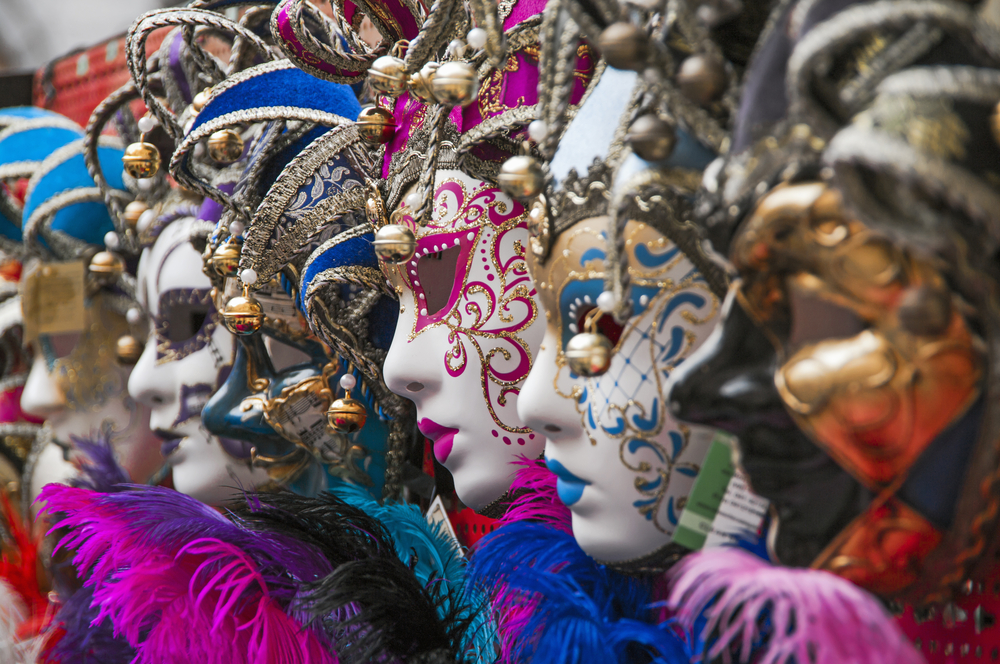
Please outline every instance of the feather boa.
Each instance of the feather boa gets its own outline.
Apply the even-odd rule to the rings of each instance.
[[[48,485],[39,497],[50,511],[59,514],[55,528],[70,529],[58,545],[75,549],[74,565],[89,577],[84,585],[93,588],[93,602],[101,607],[94,624],[110,618],[116,636],[123,636],[137,651],[136,664],[182,661],[209,664],[333,664],[337,661],[319,632],[306,628],[286,612],[285,607],[294,596],[296,587],[288,578],[314,579],[331,571],[328,562],[312,547],[282,536],[258,537],[244,531],[207,506],[166,488],[126,485],[113,494],[55,485]]]
[[[919,664],[924,662],[876,599],[844,579],[823,571],[777,567],[738,549],[726,547],[706,550],[686,557],[668,573],[670,591],[665,605],[675,612],[681,626],[691,632],[700,631],[699,638],[706,646],[708,660],[751,662],[758,664],[790,664],[794,662],[829,664],[848,662],[855,664]]]
[[[27,639],[38,635],[46,619],[49,609],[49,603],[40,586],[37,573],[38,543],[32,536],[5,491],[0,491],[0,513],[9,541],[5,543],[0,539],[0,578],[5,584],[6,589],[19,599],[19,603],[23,608],[23,619],[17,626],[15,636],[19,639]]]

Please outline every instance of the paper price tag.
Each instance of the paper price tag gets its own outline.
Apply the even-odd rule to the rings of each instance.
[[[23,279],[22,309],[26,341],[32,341],[42,334],[55,334],[79,332],[85,328],[85,268],[82,260],[62,263],[39,263],[26,270]]]
[[[464,556],[464,553],[451,522],[447,515],[443,502],[440,495],[434,497],[425,515],[426,520],[431,524],[440,524],[450,537],[454,544],[457,551]]]

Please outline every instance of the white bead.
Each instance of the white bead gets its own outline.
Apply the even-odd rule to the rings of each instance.
[[[467,34],[467,43],[475,49],[478,50],[484,48],[487,42],[487,34],[485,30],[481,28],[474,28]]]
[[[204,157],[206,149],[204,143],[200,142],[195,145],[193,151],[193,155],[196,159],[200,159]],[[185,131],[188,133],[189,129]]]
[[[140,191],[147,192],[151,190],[154,185],[153,178],[145,178],[137,180],[137,185]]]
[[[463,58],[465,54],[466,46],[465,42],[459,39],[454,39],[449,43],[447,52],[457,58]]]
[[[114,231],[110,231],[105,234],[104,239],[104,243],[108,248],[113,250],[118,248],[120,243],[117,235]]]
[[[155,212],[151,209],[150,209],[143,212],[140,216],[137,222],[137,229],[140,233],[146,231],[155,221],[157,217]]]
[[[154,117],[149,115],[146,115],[138,120],[138,127],[141,133],[146,133],[151,132],[157,125],[158,123]]]
[[[613,312],[617,304],[617,300],[613,293],[609,291],[603,291],[598,297],[596,302],[598,307],[602,312],[609,313]]]
[[[546,138],[548,131],[546,123],[541,120],[533,120],[528,126],[528,134],[531,139],[537,143],[542,141]]]
[[[406,196],[405,201],[405,205],[413,210],[418,209],[422,201],[422,197],[416,192],[413,192]]]
[[[233,221],[229,226],[229,230],[230,234],[234,237],[241,237],[245,229],[245,224],[240,221]]]
[[[244,284],[249,285],[253,285],[257,282],[258,276],[255,270],[251,268],[247,268],[242,271],[240,275],[241,280]]]
[[[128,309],[126,313],[126,318],[129,324],[135,325],[139,323],[142,319],[142,312],[137,308],[133,307]]]
[[[356,378],[351,374],[343,374],[340,379],[340,386],[344,389],[348,391],[352,389],[356,386],[357,382]]]

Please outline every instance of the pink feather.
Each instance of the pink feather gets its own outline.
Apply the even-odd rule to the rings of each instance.
[[[683,629],[693,632],[698,619],[703,615],[707,622],[701,635],[703,639],[713,638],[707,659],[721,657],[728,664],[737,653],[741,663],[749,662],[752,654],[755,664],[784,664],[791,661],[818,664],[922,664],[923,660],[875,598],[849,582],[828,572],[774,566],[742,550],[722,546],[690,555],[668,572],[670,588],[667,605],[675,613]],[[753,644],[761,637],[759,620],[765,613],[768,617],[770,629],[763,651],[753,651]]]
[[[515,463],[519,468],[510,488],[510,494],[517,496],[500,519],[498,526],[522,520],[530,520],[547,525],[565,533],[571,533],[571,513],[558,497],[556,486],[557,478],[546,466],[544,460],[532,460],[521,455]]]
[[[71,529],[59,545],[75,549],[74,564],[79,571],[91,570],[86,583],[95,587],[94,600],[101,610],[93,625],[109,617],[118,636],[123,636],[138,652],[132,664],[158,664],[166,660],[196,664],[337,664],[337,658],[318,635],[291,617],[272,594],[255,561],[234,544],[210,536],[184,540],[174,538],[152,541],[148,530],[136,525],[129,514],[100,499],[105,494],[51,485],[40,496],[48,510],[64,514],[57,527]],[[196,515],[202,519],[227,521],[207,508]]]

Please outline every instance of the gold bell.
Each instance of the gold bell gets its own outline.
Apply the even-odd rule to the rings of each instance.
[[[497,179],[501,189],[510,196],[520,199],[529,199],[539,194],[544,186],[544,174],[536,159],[530,156],[519,155],[509,158],[502,165]]]
[[[108,251],[101,251],[94,255],[88,267],[88,271],[101,286],[110,286],[116,283],[119,278],[124,272],[126,268],[124,259],[116,254]]]
[[[706,105],[718,98],[724,91],[726,83],[725,71],[722,63],[718,58],[700,54],[688,56],[681,64],[676,75],[676,82],[679,89],[688,99],[700,105]]]
[[[676,144],[676,133],[674,127],[668,122],[653,114],[646,114],[636,119],[629,128],[626,139],[636,154],[642,159],[655,162],[667,159],[672,153]]]
[[[143,351],[143,346],[135,337],[129,334],[125,334],[118,339],[116,343],[116,358],[120,365],[134,365],[140,357]]]
[[[206,88],[197,93],[194,97],[191,103],[192,110],[197,113],[203,109],[211,94],[211,88]]]
[[[263,325],[265,317],[262,306],[258,300],[250,295],[248,289],[244,287],[243,295],[231,298],[222,312],[222,317],[225,325],[234,335],[245,336],[251,335],[260,330]]]
[[[437,102],[433,92],[432,83],[437,69],[441,66],[435,62],[429,62],[424,65],[420,71],[410,76],[408,82],[408,86],[411,92],[421,100],[428,103]]]
[[[122,214],[122,219],[128,227],[135,229],[142,214],[150,209],[147,204],[141,201],[131,201],[125,208]]]
[[[224,129],[215,132],[210,135],[207,141],[207,146],[210,157],[217,162],[221,164],[230,164],[241,158],[244,148],[244,142],[241,136],[233,129]]]
[[[598,36],[598,49],[608,64],[617,69],[639,71],[644,69],[650,53],[648,38],[645,32],[640,28],[629,22],[615,22],[608,27]]]
[[[356,122],[360,135],[367,143],[375,145],[388,143],[394,134],[396,123],[391,113],[383,108],[373,106],[362,109]]]
[[[613,351],[610,341],[603,334],[590,332],[582,332],[571,337],[566,346],[564,354],[571,371],[580,376],[592,377],[604,374],[610,366]]]
[[[234,277],[237,275],[241,254],[241,249],[239,243],[231,237],[227,242],[219,246],[208,260],[209,265],[216,274],[223,278]]]
[[[367,411],[363,403],[347,396],[334,401],[327,410],[327,418],[329,426],[338,433],[349,434],[359,431],[365,424],[367,417]]]
[[[141,141],[128,145],[122,158],[124,168],[129,175],[136,179],[145,179],[153,177],[159,171],[161,160],[160,153],[154,144]]]
[[[378,93],[394,97],[398,96],[406,90],[407,80],[404,61],[397,57],[390,55],[385,55],[376,59],[372,64],[368,73],[368,79],[373,89]]]
[[[395,224],[387,224],[376,232],[373,244],[374,250],[380,259],[388,263],[397,264],[406,263],[414,254],[416,247],[416,238],[412,231],[406,226]]]
[[[453,61],[441,65],[434,74],[431,84],[433,94],[440,103],[449,106],[466,106],[475,100],[478,90],[478,78],[475,70],[469,62]]]

